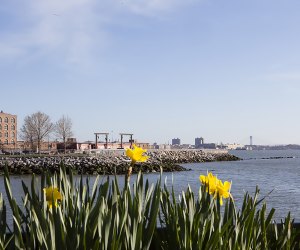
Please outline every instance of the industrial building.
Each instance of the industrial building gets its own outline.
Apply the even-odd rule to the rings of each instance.
[[[198,149],[216,149],[217,147],[216,143],[204,143],[204,138],[202,137],[198,138],[195,138],[195,148]]]
[[[172,139],[172,145],[181,145],[181,140],[179,138],[176,138]]]

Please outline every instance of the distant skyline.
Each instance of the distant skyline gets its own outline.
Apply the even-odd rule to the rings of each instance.
[[[194,143],[195,137],[204,137],[206,142],[227,143],[247,143],[251,134],[254,144],[300,144],[299,119],[298,109],[300,105],[300,62],[299,1],[259,0],[244,1],[198,0],[67,0],[39,1],[3,0],[0,7],[0,110],[18,115],[18,129],[22,125],[24,117],[38,111],[48,114],[55,123],[63,114],[72,118],[74,135],[79,141],[94,140],[94,132],[109,131],[115,139],[120,132],[133,133],[136,140],[148,142],[169,143],[174,138],[180,138],[182,143]]]

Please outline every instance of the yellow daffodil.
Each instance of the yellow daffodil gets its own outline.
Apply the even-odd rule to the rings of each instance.
[[[42,190],[44,191],[46,198],[46,200],[48,204],[49,208],[52,208],[52,203],[54,200],[54,205],[56,208],[58,204],[57,201],[61,201],[62,197],[62,196],[57,187],[49,186],[51,187],[45,188]]]
[[[223,205],[223,201],[222,198],[227,198],[231,197],[230,190],[229,192],[231,185],[231,183],[227,181],[224,182],[224,185],[220,179],[218,184],[216,192],[219,196],[220,200],[220,205]]]
[[[135,164],[137,162],[145,162],[149,157],[144,155],[144,154],[146,151],[141,148],[136,146],[137,145],[133,145],[133,149],[128,148],[126,151],[126,155],[130,158],[131,158],[132,162],[132,164]]]
[[[210,193],[208,194],[214,194],[216,191],[217,185],[219,180],[218,180],[216,176],[214,176],[210,171],[207,176],[201,175],[200,174],[200,179],[201,183],[205,185],[206,187],[206,191]]]
[[[217,198],[219,195],[220,201],[220,205],[223,205],[223,198],[227,198],[231,197],[232,198],[230,193],[231,183],[227,181],[224,182],[224,183],[215,176],[214,176],[210,171],[207,176],[202,175],[201,174],[199,178],[201,183],[206,186],[206,191],[210,193],[209,194],[213,195],[214,198]]]

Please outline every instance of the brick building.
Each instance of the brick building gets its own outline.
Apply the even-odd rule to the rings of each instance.
[[[32,143],[23,141],[18,141],[17,144],[16,149],[17,149],[24,152],[30,152],[34,153],[37,152],[37,144],[36,142]],[[40,152],[45,153],[53,152],[57,152],[57,142],[55,141],[42,141],[40,145],[41,149],[40,148]]]
[[[17,137],[17,115],[15,115],[9,114],[2,111],[0,113],[0,150],[12,150],[16,149]]]

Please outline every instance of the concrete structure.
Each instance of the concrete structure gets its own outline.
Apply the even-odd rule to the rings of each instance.
[[[195,138],[195,148],[198,148],[199,146],[204,144],[204,138],[202,137],[198,138]]]
[[[216,143],[204,143],[204,138],[202,137],[198,138],[195,138],[195,148],[198,149],[216,149],[217,147]]]
[[[109,133],[107,132],[98,132],[93,134],[95,134],[95,144],[94,149],[98,149],[98,138],[99,140],[101,135],[105,137],[105,142],[104,147],[105,149],[109,149],[108,143],[108,139]],[[133,135],[132,133],[120,133],[121,142],[120,143],[119,149],[123,149],[124,148],[123,143],[123,137],[125,136],[129,136],[129,142],[131,145],[130,147],[132,147],[133,142],[134,144]],[[109,143],[112,145],[113,142]]]
[[[17,146],[17,115],[15,115],[9,114],[2,111],[0,113],[0,150],[15,150]]]
[[[123,144],[123,136],[129,136],[130,138],[129,140],[130,146],[131,149],[133,142],[134,144],[133,135],[134,134],[129,133],[120,133],[121,139],[120,149],[126,148],[125,147]]]
[[[175,138],[173,139],[172,140],[172,145],[180,145],[181,143],[180,139],[179,138]]]
[[[107,148],[108,144],[108,137],[109,133],[105,132],[101,132],[101,133],[98,132],[93,134],[95,134],[95,148],[98,148],[98,140],[100,135],[104,135],[105,137],[105,148]]]
[[[72,152],[78,152],[103,150],[111,150],[124,149],[131,148],[133,144],[144,149],[149,149],[150,147],[149,143],[137,142],[122,142],[122,149],[121,147],[121,143],[117,141],[118,142],[104,142],[98,141],[96,142],[92,141],[80,142],[76,142],[76,139],[72,138],[72,140],[68,139],[66,143],[66,147],[67,151]],[[57,148],[58,152],[62,152],[64,148],[64,144],[62,143],[57,143]]]
[[[159,144],[157,148],[156,149],[170,150],[171,149],[171,145],[167,144]]]
[[[120,142],[108,142],[106,148],[106,143],[101,142],[99,143],[98,141],[98,145],[97,149],[123,149],[132,148],[132,146],[133,144],[144,149],[149,149],[150,146],[149,143],[144,143],[136,142],[132,141],[134,142],[122,142],[122,148]],[[97,148],[93,145],[92,144],[92,149],[96,149]]]
[[[239,144],[233,143],[235,144],[226,144],[225,143],[226,149],[231,150],[238,150],[245,149],[245,145]]]
[[[217,147],[216,143],[205,143],[201,144],[201,145],[196,148],[198,149],[216,149]]]
[[[191,149],[192,148],[191,144],[183,144],[179,147],[182,149]]]

